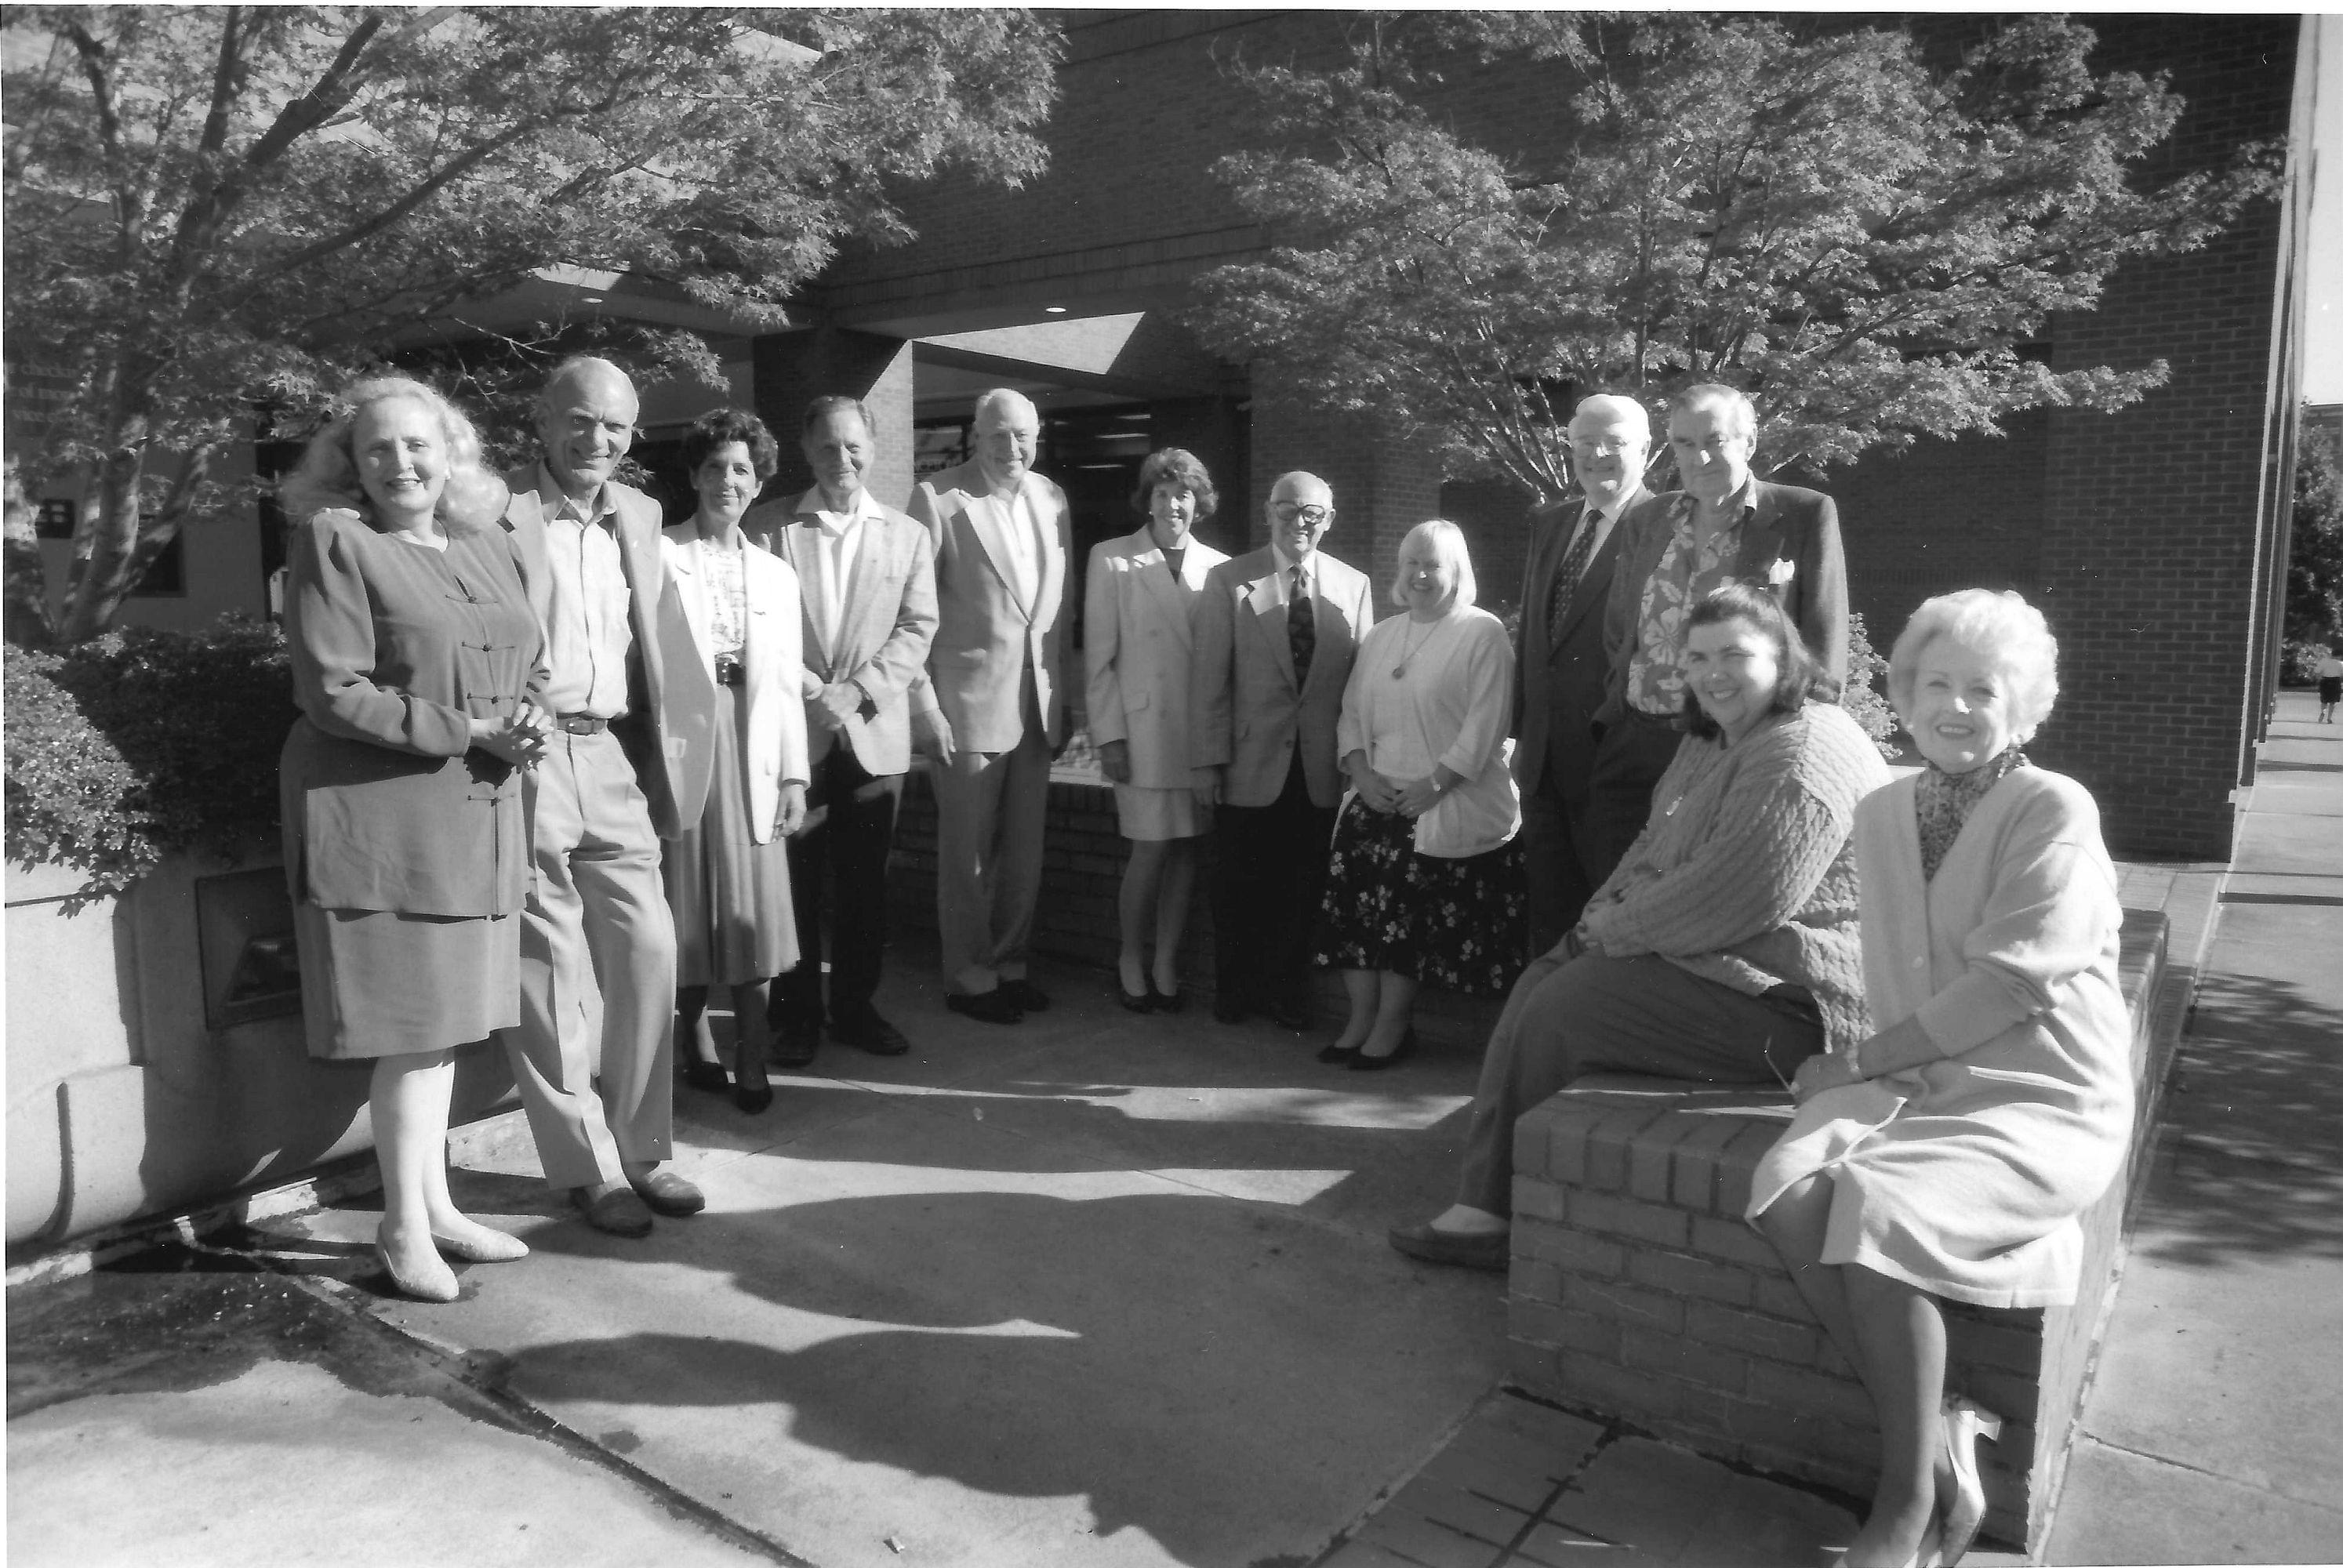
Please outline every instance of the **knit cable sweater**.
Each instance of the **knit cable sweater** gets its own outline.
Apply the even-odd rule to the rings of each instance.
[[[1654,789],[1651,816],[1632,849],[1585,910],[1584,927],[1604,952],[1616,958],[1654,953],[1687,970],[1754,996],[1783,983],[1805,987],[1815,998],[1831,1047],[1846,1047],[1869,1033],[1861,961],[1857,881],[1850,838],[1856,802],[1890,778],[1875,747],[1842,709],[1811,702],[1794,714],[1769,718],[1737,743],[1687,738]]]

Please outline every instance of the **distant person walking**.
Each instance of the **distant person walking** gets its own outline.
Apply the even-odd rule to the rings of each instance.
[[[507,504],[507,487],[486,470],[471,424],[434,390],[407,378],[359,381],[279,490],[292,518],[286,633],[300,718],[287,739],[280,772],[285,856],[297,932],[306,1033],[313,1056],[374,1061],[369,1104],[385,1195],[376,1251],[397,1288],[423,1301],[453,1302],[458,1286],[444,1258],[496,1262],[527,1255],[523,1241],[464,1217],[449,1195],[445,1151],[457,1047],[520,1021],[520,919],[530,869],[520,772],[544,748],[542,637],[524,591],[511,537],[494,525]]]
[[[2318,723],[2334,723],[2338,703],[2343,703],[2343,660],[2331,648],[2320,648],[2321,657],[2316,669],[2320,707]]]

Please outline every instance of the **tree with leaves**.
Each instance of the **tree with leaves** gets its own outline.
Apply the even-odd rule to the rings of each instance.
[[[2332,427],[2313,427],[2306,424],[2298,440],[2286,592],[2283,636],[2288,644],[2332,646],[2343,638],[2343,441]]]
[[[1564,444],[1571,401],[1598,389],[1656,399],[1695,381],[1737,385],[1759,401],[1761,466],[1822,467],[1928,436],[1996,431],[2005,417],[2045,405],[2119,409],[2165,380],[2167,367],[2051,368],[2037,348],[2051,313],[2090,309],[2119,264],[2196,249],[2275,186],[2268,149],[2247,148],[2224,167],[2151,179],[2145,167],[2184,107],[2161,79],[2090,69],[2091,31],[2056,15],[1992,20],[1952,59],[1939,60],[1908,29],[1835,21],[1680,15],[1601,21],[1561,14],[1389,14],[1362,20],[1343,64],[1322,71],[1273,64],[1233,66],[1258,103],[1253,149],[1223,158],[1215,172],[1276,243],[1265,256],[1206,274],[1194,324],[1224,356],[1274,365],[1320,407],[1389,416],[1439,446],[1453,477],[1502,474],[1549,499],[1570,487]],[[1552,85],[1536,111],[1506,116],[1503,144],[1478,144],[1459,129],[1474,73],[1527,67]]]
[[[215,476],[224,451],[253,435],[256,408],[313,408],[328,388],[468,303],[504,293],[551,266],[632,274],[759,330],[786,325],[785,300],[849,238],[882,244],[909,235],[890,187],[946,173],[1016,184],[1038,172],[1061,45],[1055,29],[1023,11],[504,7],[416,9],[233,5],[15,8],[6,16],[5,318],[10,387],[29,472],[80,471],[88,477],[60,624],[29,628],[73,642],[102,631],[123,597],[184,524],[231,500]],[[13,507],[7,558],[13,577],[38,564]],[[12,581],[10,608],[45,612],[43,594]],[[676,334],[666,350],[707,360],[706,347]]]

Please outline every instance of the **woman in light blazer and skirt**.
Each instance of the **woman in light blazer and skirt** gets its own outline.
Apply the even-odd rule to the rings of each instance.
[[[1342,970],[1351,1009],[1344,1030],[1319,1059],[1359,1071],[1388,1068],[1413,1050],[1413,1002],[1423,983],[1473,995],[1503,996],[1519,974],[1527,888],[1518,836],[1523,815],[1506,750],[1514,665],[1509,638],[1498,618],[1478,607],[1469,554],[1454,523],[1436,518],[1416,526],[1403,541],[1391,600],[1409,613],[1379,621],[1362,642],[1346,687],[1337,731],[1338,753],[1353,790],[1337,819],[1315,960]]]
[[[1130,1011],[1177,1011],[1183,1005],[1177,968],[1194,875],[1194,845],[1211,821],[1199,785],[1205,773],[1189,764],[1188,668],[1195,611],[1208,570],[1229,558],[1194,538],[1192,529],[1216,509],[1216,492],[1202,462],[1184,450],[1166,447],[1149,456],[1140,471],[1132,506],[1148,524],[1132,535],[1100,543],[1091,553],[1086,585],[1084,632],[1089,733],[1115,791],[1120,831],[1132,845],[1121,888],[1120,1000]]]
[[[739,520],[778,464],[778,446],[755,416],[727,408],[696,419],[684,439],[683,453],[699,503],[691,518],[664,530],[661,553],[677,587],[697,647],[718,687],[712,782],[702,816],[664,849],[663,873],[678,940],[677,1056],[689,1076],[709,1070],[702,1027],[709,987],[721,984],[731,990],[737,1040],[732,1096],[742,1111],[759,1114],[772,1102],[765,1068],[772,1036],[767,1015],[770,980],[797,964],[799,949],[784,840],[802,824],[809,768],[801,691],[801,615],[796,575],[785,561],[747,542]]]

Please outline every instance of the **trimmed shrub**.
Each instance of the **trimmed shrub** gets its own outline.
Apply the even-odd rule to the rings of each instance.
[[[270,624],[231,615],[200,634],[125,628],[65,650],[5,648],[5,852],[10,862],[25,867],[55,862],[86,877],[69,907],[122,890],[173,851],[234,862],[258,846],[273,845],[279,829],[277,759],[296,712],[281,631]]]
[[[1900,727],[1885,694],[1887,662],[1870,644],[1864,618],[1858,613],[1849,615],[1848,678],[1839,703],[1871,738],[1885,758],[1893,762],[1901,752],[1894,739]]]

